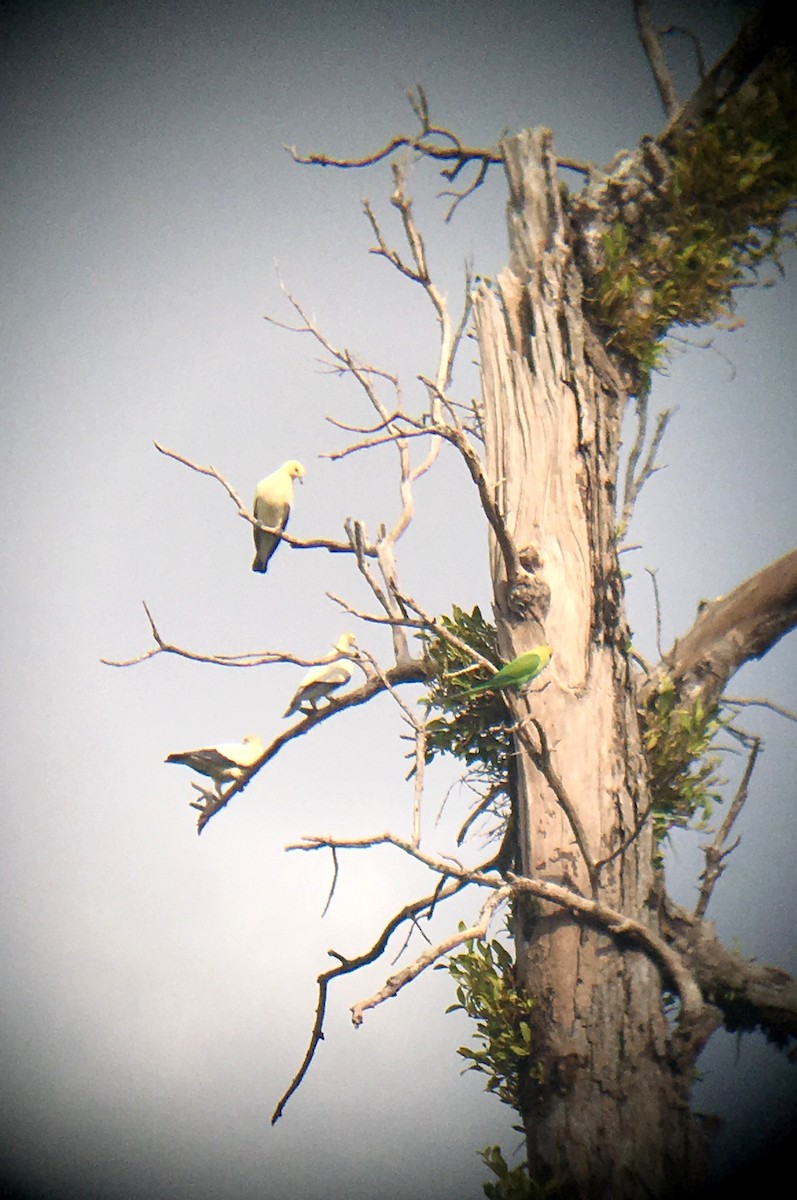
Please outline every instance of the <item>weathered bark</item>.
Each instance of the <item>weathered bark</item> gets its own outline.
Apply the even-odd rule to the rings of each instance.
[[[627,652],[629,641],[615,543],[615,486],[623,396],[621,380],[581,313],[581,281],[569,249],[550,133],[534,129],[507,140],[503,145],[509,184],[510,263],[493,288],[481,287],[475,306],[484,398],[486,471],[527,575],[513,576],[496,541],[491,546],[495,613],[502,653],[507,660],[544,641],[555,649],[551,665],[531,695],[529,709],[544,731],[554,769],[579,820],[592,864],[628,845],[599,872],[599,899],[656,929],[658,920],[650,826],[638,830],[649,801]],[[538,1002],[535,1049],[544,1068],[544,1083],[528,1082],[522,1104],[532,1175],[554,1177],[577,1197],[648,1197],[677,1193],[682,1181],[700,1176],[703,1155],[687,1105],[692,1069],[701,1042],[688,1031],[668,1028],[661,1004],[662,979],[651,960],[543,903],[517,909],[516,934],[519,979]],[[589,895],[593,883],[570,821],[527,747],[539,734],[530,722],[518,744],[520,788],[519,836],[522,874],[567,885]]]

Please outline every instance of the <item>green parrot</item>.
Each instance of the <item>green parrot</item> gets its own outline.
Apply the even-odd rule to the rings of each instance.
[[[554,651],[548,644],[542,644],[523,654],[501,667],[493,677],[461,693],[462,698],[485,691],[499,690],[511,687],[520,690],[540,673],[547,665]]]

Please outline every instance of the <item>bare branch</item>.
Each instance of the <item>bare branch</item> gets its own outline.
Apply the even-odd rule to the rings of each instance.
[[[196,652],[166,641],[159,632],[147,603],[142,601],[156,646],[149,650],[133,658],[125,660],[112,660],[104,658],[100,660],[104,665],[123,667],[134,665],[152,658],[161,653],[167,653],[196,662],[206,664],[237,668],[247,668],[280,663],[287,663],[298,666],[309,667],[333,661],[338,655],[333,653],[322,658],[307,659],[286,651],[254,651],[233,655]]]
[[[300,851],[309,852],[327,848],[356,850],[369,849],[379,845],[391,845],[445,878],[451,877],[469,883],[490,887],[496,886],[496,881],[484,874],[481,868],[470,870],[452,858],[446,856],[442,858],[423,851],[412,841],[389,832],[358,838],[341,838],[324,835],[303,835],[301,841],[287,845],[286,851]]]
[[[431,124],[427,99],[421,85],[407,91],[408,100],[420,124],[420,132],[415,135],[397,135],[373,153],[357,158],[341,158],[319,153],[307,155],[301,155],[295,146],[285,146],[296,163],[348,170],[363,169],[376,164],[406,148],[422,158],[429,158],[441,164],[450,163],[450,167],[441,165],[440,174],[447,182],[453,182],[468,164],[477,164],[477,171],[471,182],[461,190],[445,189],[439,195],[454,198],[444,217],[446,222],[450,221],[459,204],[482,185],[490,166],[504,162],[503,153],[496,147],[472,147],[464,145],[452,131],[444,127]],[[587,175],[590,165],[570,158],[562,158],[556,161],[559,167]]]
[[[432,945],[431,940],[425,932],[417,919],[412,917],[404,942],[390,963],[393,967],[403,956],[409,945],[413,933],[417,931],[427,944]],[[432,913],[432,908],[430,908],[427,919],[431,919]]]
[[[363,1021],[363,1013],[389,999],[394,998],[402,988],[411,982],[427,968],[455,948],[470,940],[486,938],[490,922],[499,904],[511,895],[512,887],[504,886],[496,889],[483,904],[478,921],[470,929],[461,930],[422,952],[416,959],[405,968],[388,978],[384,986],[372,996],[356,1003],[351,1008],[352,1022],[355,1027],[359,1027]]]
[[[508,871],[505,876],[515,892],[526,892],[559,905],[595,924],[617,937],[633,941],[655,960],[659,962],[678,993],[682,1004],[681,1023],[691,1030],[704,1030],[707,1035],[716,1024],[707,1008],[697,982],[683,956],[641,922],[607,906],[594,899],[589,899],[558,884],[517,876]]]
[[[414,780],[412,835],[413,844],[420,846],[421,836],[421,817],[426,760],[427,734],[425,724],[416,721],[415,728]]]
[[[504,160],[496,149],[464,146],[452,132],[442,127],[428,127],[420,136],[398,135],[372,154],[356,159],[337,158],[319,153],[306,155],[300,155],[295,146],[285,145],[295,162],[304,165],[313,165],[343,169],[359,169],[375,165],[403,147],[407,147],[417,152],[420,156],[443,162],[462,164],[473,161],[497,164]],[[436,145],[427,140],[434,137],[445,139],[449,144],[444,146]]]
[[[286,298],[303,322],[302,326],[289,326],[268,315],[264,319],[276,326],[293,332],[310,334],[334,360],[336,371],[352,375],[363,390],[382,421],[389,427],[390,413],[384,404],[374,383],[374,379],[381,379],[391,384],[398,397],[397,410],[401,411],[400,391],[397,377],[385,371],[381,371],[361,361],[347,348],[338,348],[331,343],[305,311],[302,305],[290,292],[280,279],[281,289]]]
[[[427,739],[425,722],[418,719],[413,711],[403,700],[396,689],[392,685],[374,657],[362,650],[361,655],[369,662],[374,673],[381,681],[400,709],[406,722],[414,730],[414,765],[410,773],[414,778],[413,812],[412,825],[412,842],[416,847],[420,845],[421,835],[421,815],[426,759],[426,745]]]
[[[409,429],[374,436],[336,451],[326,452],[321,456],[332,461],[338,461],[354,453],[392,443],[399,443],[407,439],[440,435],[436,426],[430,426],[425,428]],[[407,420],[407,417],[391,417],[391,424],[400,420]]]
[[[475,662],[494,672],[500,668],[483,656],[468,643],[447,629],[444,624],[435,617],[425,612],[413,598],[404,593],[400,593],[399,598],[404,606],[417,614],[421,621],[423,627],[434,633],[454,647],[470,655]]]
[[[476,174],[470,184],[461,191],[454,189],[445,189],[438,193],[438,197],[453,197],[452,202],[449,206],[444,217],[445,223],[449,223],[453,217],[459,205],[483,184],[487,176],[487,173],[490,163],[483,159]]]
[[[695,918],[704,917],[715,886],[725,868],[725,861],[737,844],[739,839],[732,845],[727,845],[731,830],[747,799],[750,781],[761,747],[761,739],[756,738],[753,743],[743,775],[729,810],[712,843],[704,847],[706,865],[701,878],[701,885],[698,901],[695,908]]]
[[[628,529],[636,502],[644,485],[652,475],[661,469],[655,462],[656,456],[669,423],[676,410],[662,409],[657,416],[653,434],[644,463],[637,472],[637,468],[644,449],[648,426],[649,392],[647,388],[642,388],[636,398],[637,433],[628,460],[623,491],[623,506],[619,524],[621,534]]]
[[[486,479],[479,456],[470,444],[462,430],[446,425],[437,425],[435,431],[457,448],[464,460],[473,481],[476,485],[482,508],[492,528],[504,559],[508,580],[511,584],[526,576],[520,561],[520,556],[506,525]]]
[[[384,420],[379,421],[375,426],[357,426],[340,421],[328,415],[324,418],[328,423],[337,428],[346,432],[351,432],[366,436],[371,436],[376,435],[395,422],[402,415],[399,410],[395,410]],[[326,454],[322,456],[331,458],[335,455]]]
[[[222,475],[213,466],[202,466],[154,441],[155,448],[162,454],[201,474],[214,478],[219,482],[236,505],[240,516],[255,528],[268,532],[279,532],[282,541],[294,548],[301,549],[325,549],[333,553],[351,553],[351,546],[341,542],[325,539],[304,539],[295,537],[282,530],[267,526],[257,520],[249,511],[239,495]],[[372,546],[365,552],[372,557],[377,553]]]
[[[439,901],[448,899],[461,891],[465,884],[459,881],[453,881],[431,895],[408,904],[387,923],[376,941],[369,950],[353,959],[347,959],[333,951],[328,953],[339,961],[339,965],[318,976],[319,991],[315,1018],[308,1047],[301,1065],[290,1085],[277,1104],[271,1119],[272,1126],[281,1117],[288,1101],[301,1084],[309,1069],[319,1044],[324,1038],[323,1029],[328,988],[331,981],[339,976],[351,973],[377,960],[384,952],[393,933],[406,921],[415,921],[418,915],[429,909]]]
[[[653,21],[650,3],[646,0],[634,0],[634,9],[637,29],[657,86],[665,114],[669,119],[678,109],[679,103],[670,72],[661,45],[658,32]]]
[[[424,157],[443,163],[453,163],[451,168],[440,168],[445,178],[454,179],[466,163],[477,162],[486,166],[503,162],[500,152],[494,148],[465,147],[456,135],[445,127],[432,125],[429,116],[428,103],[422,87],[418,85],[415,90],[407,93],[409,102],[420,123],[420,132],[416,135],[398,135],[370,155],[348,159],[319,154],[301,155],[294,146],[285,146],[296,163],[343,169],[362,169],[376,164],[405,147]]]
[[[746,707],[751,706],[764,707],[789,720],[797,722],[797,713],[773,702],[763,698],[750,698],[732,697],[727,695],[723,695],[722,700],[723,705],[727,705],[735,707]]]
[[[656,138],[657,143],[666,149],[674,145],[683,129],[716,111],[731,94],[736,93],[746,79],[762,68],[772,54],[783,41],[782,19],[775,5],[767,4],[753,11],[726,52],[704,76],[702,82],[692,95],[670,118],[665,128]]]
[[[369,252],[384,257],[402,274],[414,282],[424,285],[428,282],[428,274],[423,274],[418,270],[414,270],[403,261],[396,250],[388,246],[383,235],[378,221],[368,200],[363,200],[363,209],[371,225],[378,244]]]
[[[662,409],[657,416],[656,422],[647,455],[641,471],[635,484],[635,496],[637,496],[645,482],[657,471],[662,468],[654,462],[669,422],[676,410],[672,409]]]
[[[464,842],[470,830],[479,817],[492,810],[498,816],[498,810],[494,807],[497,797],[507,794],[505,784],[495,784],[489,790],[486,795],[482,795],[477,803],[473,807],[457,833],[456,843],[460,847]]]

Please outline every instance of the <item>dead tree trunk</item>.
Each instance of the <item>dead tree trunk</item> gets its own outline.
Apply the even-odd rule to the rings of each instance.
[[[502,654],[508,660],[544,641],[555,650],[551,665],[527,701],[518,701],[515,716],[525,724],[516,742],[520,768],[519,831],[522,874],[567,885],[657,929],[657,886],[650,822],[645,823],[649,796],[628,656],[629,641],[615,541],[615,499],[621,416],[625,399],[623,379],[592,332],[582,310],[582,283],[570,251],[550,133],[537,128],[503,143],[510,193],[508,208],[510,264],[492,287],[481,287],[474,306],[481,357],[487,478],[518,550],[515,563],[494,540],[491,546],[495,612]],[[694,1032],[672,1027],[662,1008],[663,978],[649,956],[547,904],[533,903],[516,911],[517,970],[520,981],[537,1002],[536,1045],[544,1081],[527,1080],[523,1104],[530,1170],[537,1179],[554,1178],[574,1197],[631,1198],[681,1194],[683,1181],[697,1182],[704,1157],[687,1102],[699,1041]]]

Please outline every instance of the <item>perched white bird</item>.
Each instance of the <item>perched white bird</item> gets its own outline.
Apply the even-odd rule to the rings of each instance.
[[[277,532],[269,533],[253,527],[255,551],[252,571],[265,573],[270,559],[281,540],[280,535],[288,524],[293,496],[293,479],[303,480],[304,468],[297,460],[288,460],[276,471],[262,480],[257,486],[253,504],[253,514],[256,519]]]
[[[313,711],[317,711],[318,700],[331,698],[332,693],[347,683],[353,674],[353,664],[350,658],[342,657],[334,661],[312,668],[303,679],[283,716],[287,717],[296,712],[307,712],[302,706],[309,703]],[[352,633],[344,633],[335,644],[334,649],[340,655],[346,655],[355,647],[356,639]]]
[[[241,778],[245,770],[253,765],[263,752],[264,746],[259,736],[255,734],[247,734],[241,743],[227,743],[171,754],[164,761],[188,766],[198,773],[211,778],[219,792],[223,783],[236,781]]]

